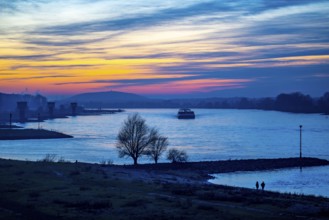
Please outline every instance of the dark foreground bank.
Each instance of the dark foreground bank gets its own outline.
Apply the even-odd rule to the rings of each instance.
[[[72,138],[74,137],[66,134],[64,134],[59,132],[42,129],[0,129],[0,140],[12,140],[31,139],[44,139],[63,138]]]
[[[244,169],[252,170],[268,168],[285,164],[289,166],[294,164],[296,159],[251,160],[235,161],[200,162],[181,164],[167,164],[132,166],[103,165],[82,163],[17,161],[0,159],[0,219],[134,219],[250,219],[327,219],[329,215],[329,199],[320,197],[286,194],[231,187],[219,186],[206,183],[200,175],[211,170],[219,172],[215,167],[220,166],[223,172],[234,171]],[[323,165],[329,162],[308,157],[308,165]]]

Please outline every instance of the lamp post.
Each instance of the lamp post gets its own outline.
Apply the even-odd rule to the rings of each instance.
[[[38,113],[38,129],[40,129],[40,113]]]
[[[300,127],[300,160],[302,160],[302,125],[298,126]]]
[[[11,130],[12,126],[12,113],[10,113],[9,117],[10,121],[9,119],[10,128]]]

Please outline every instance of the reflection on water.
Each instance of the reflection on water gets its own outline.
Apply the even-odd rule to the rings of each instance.
[[[302,169],[302,172],[299,168],[285,169],[267,171],[245,172],[237,172],[218,174],[214,174],[215,179],[210,180],[210,182],[215,184],[226,185],[250,188],[254,188],[257,180],[260,184],[263,180],[266,184],[265,189],[266,190],[281,192],[287,192],[299,194],[314,195],[319,195],[329,197],[329,166],[322,166],[320,167],[307,167]]]

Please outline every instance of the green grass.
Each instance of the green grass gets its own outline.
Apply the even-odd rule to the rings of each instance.
[[[163,182],[156,178],[152,181],[145,182],[140,179],[127,177],[138,170],[128,169],[122,166],[102,166],[94,164],[57,163],[17,161],[0,159],[0,219],[10,220],[15,219],[290,219],[298,216],[324,218],[329,218],[329,199],[318,197],[283,194],[220,186],[210,185],[201,185],[170,183]]]

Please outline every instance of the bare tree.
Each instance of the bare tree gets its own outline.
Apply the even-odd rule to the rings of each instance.
[[[188,158],[188,157],[187,153],[183,150],[180,150],[173,148],[169,150],[167,155],[167,159],[172,161],[173,163],[178,162],[186,162]]]
[[[168,138],[166,137],[160,136],[156,138],[155,141],[150,144],[146,151],[146,155],[152,158],[155,162],[156,165],[158,162],[158,160],[163,153],[165,151],[166,151],[168,144],[169,146]]]
[[[127,120],[125,120],[123,125],[117,136],[117,142],[116,147],[119,153],[119,158],[126,157],[130,157],[134,160],[134,165],[138,165],[138,158],[144,154],[147,147],[158,138],[158,132],[155,128],[150,129],[146,124],[144,119],[137,113],[128,116]]]

